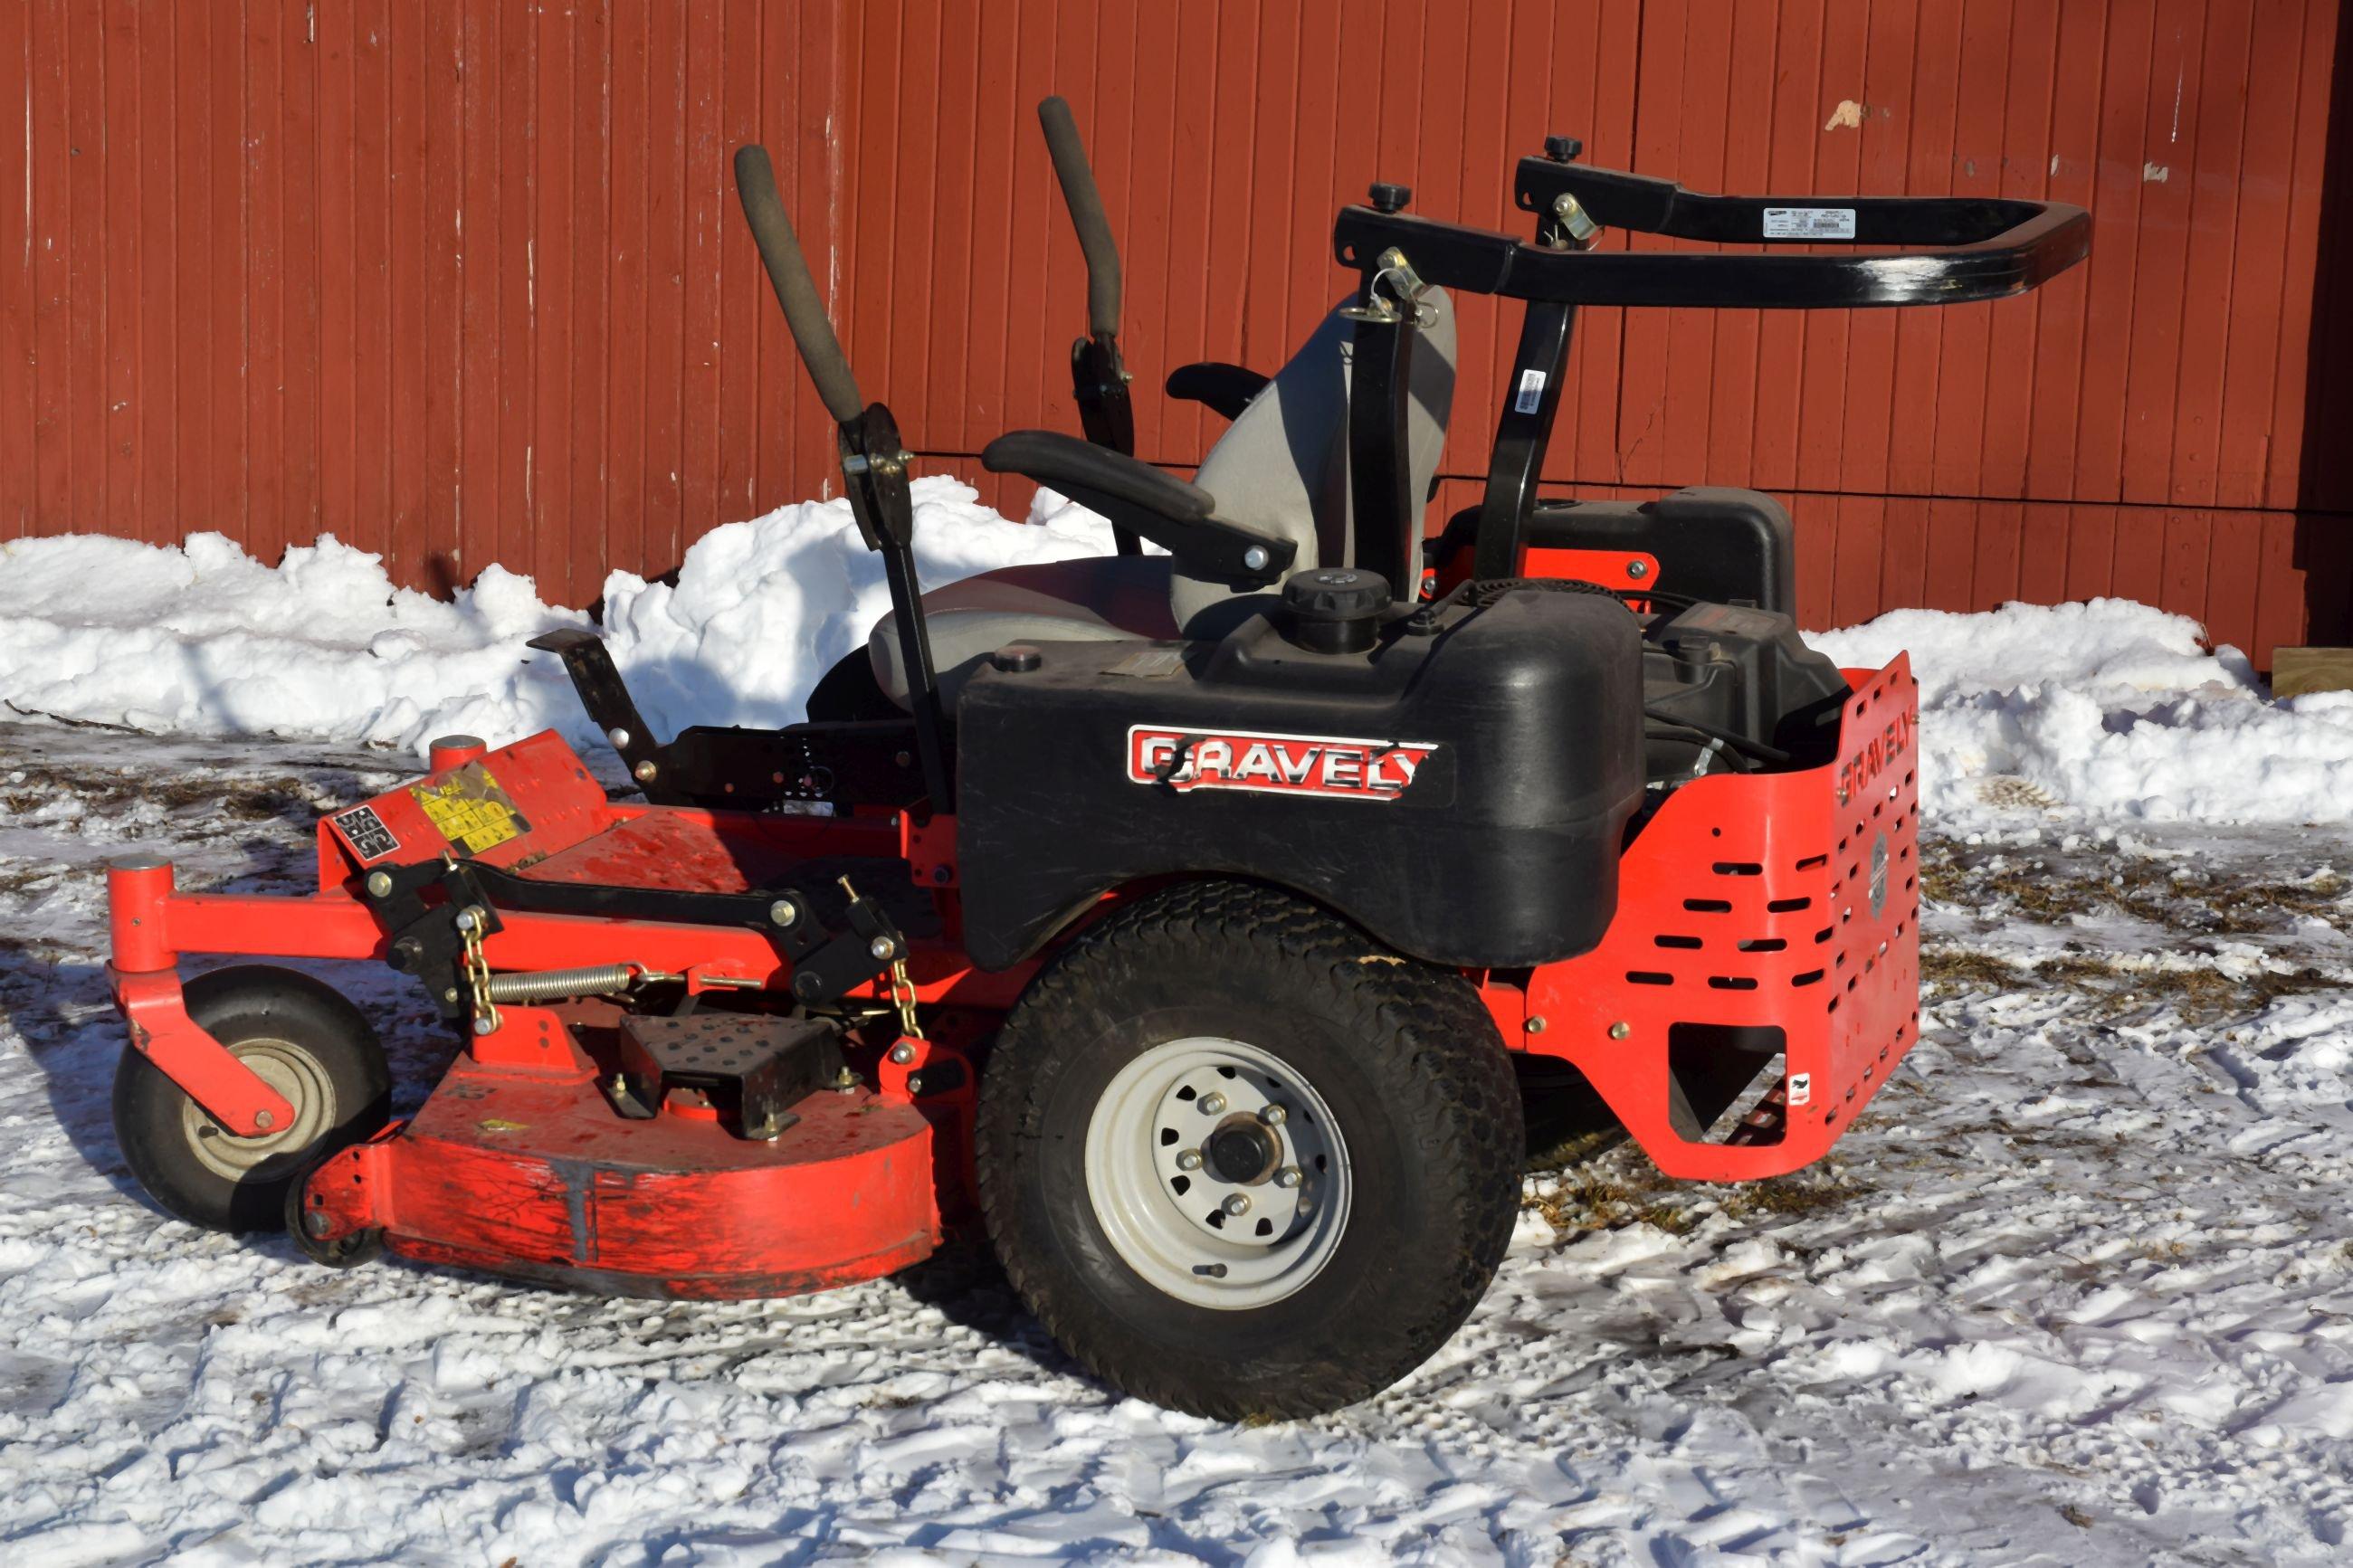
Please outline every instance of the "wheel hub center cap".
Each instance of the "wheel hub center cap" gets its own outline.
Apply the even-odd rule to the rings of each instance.
[[[1205,1163],[1217,1179],[1229,1184],[1250,1184],[1264,1181],[1276,1166],[1282,1151],[1271,1132],[1252,1118],[1239,1116],[1230,1118],[1209,1135],[1203,1146]]]

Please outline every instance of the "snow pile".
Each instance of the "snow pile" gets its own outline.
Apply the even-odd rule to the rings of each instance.
[[[377,556],[325,538],[266,568],[220,534],[200,533],[175,549],[94,535],[28,539],[0,544],[0,698],[23,711],[159,731],[358,741],[419,751],[436,734],[470,731],[500,744],[552,725],[586,742],[596,741],[557,660],[522,647],[532,636],[589,617],[541,603],[531,580],[493,565],[450,604],[392,585]],[[602,620],[607,643],[649,719],[664,734],[693,722],[779,724],[799,719],[809,689],[889,608],[879,557],[863,549],[846,500],[800,503],[712,531],[690,549],[673,587],[616,571],[604,587]],[[1104,553],[1112,548],[1107,523],[1043,490],[1025,528],[978,504],[976,491],[949,477],[914,481],[919,573],[933,586],[1008,563]]]
[[[2289,823],[2343,820],[2353,795],[2353,693],[2322,693],[2274,702],[2242,654],[2229,645],[2209,651],[2196,621],[2129,601],[2104,599],[2052,606],[2014,604],[1977,616],[1912,610],[1894,612],[1861,626],[1811,637],[1813,644],[1846,666],[1879,666],[1907,648],[1921,684],[1923,787],[1928,813],[1952,825],[1978,803],[2054,806],[2147,819]]]
[[[557,660],[522,647],[533,635],[589,617],[541,603],[530,580],[492,565],[451,604],[391,586],[377,557],[327,539],[266,568],[218,534],[198,534],[176,550],[87,535],[0,544],[0,698],[20,710],[154,731],[356,741],[418,751],[435,735],[470,731],[500,744],[551,725],[585,745],[597,744]],[[2353,693],[2271,702],[2237,649],[2208,650],[2196,622],[2123,600],[2045,607],[2016,604],[1982,616],[1905,610],[1812,640],[1845,665],[1877,666],[1907,648],[1923,685],[1922,767],[1928,810],[1951,828],[1987,805],[2045,806],[2152,819],[2295,822],[2340,819],[2353,793]],[[690,549],[673,586],[616,572],[604,587],[601,620],[607,645],[658,733],[696,723],[775,725],[800,719],[808,691],[889,607],[878,556],[863,549],[846,501],[801,503],[712,531]],[[1106,522],[1043,489],[1023,527],[978,504],[976,491],[952,478],[915,481],[919,569],[930,586],[1001,565],[1108,552]]]

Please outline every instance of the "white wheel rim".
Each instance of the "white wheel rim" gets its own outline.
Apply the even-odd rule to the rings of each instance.
[[[1326,1102],[1298,1071],[1267,1050],[1242,1042],[1207,1037],[1177,1039],[1150,1047],[1120,1070],[1096,1104],[1086,1131],[1084,1167],[1092,1210],[1119,1258],[1155,1289],[1195,1306],[1245,1310],[1280,1301],[1303,1288],[1330,1261],[1345,1230],[1353,1193],[1352,1173],[1341,1131]]]
[[[316,1058],[288,1042],[260,1037],[234,1045],[228,1049],[294,1108],[290,1124],[251,1137],[240,1137],[228,1131],[192,1099],[183,1106],[183,1131],[194,1154],[208,1170],[232,1182],[242,1181],[272,1157],[300,1153],[334,1124],[334,1090],[332,1079]]]

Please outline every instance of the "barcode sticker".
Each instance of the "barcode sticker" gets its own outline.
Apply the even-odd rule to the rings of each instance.
[[[1529,368],[1522,373],[1514,397],[1514,407],[1515,412],[1523,414],[1535,413],[1538,409],[1547,377],[1545,372]]]
[[[1856,237],[1855,209],[1841,207],[1768,207],[1764,210],[1764,237],[1770,239],[1851,240]]]

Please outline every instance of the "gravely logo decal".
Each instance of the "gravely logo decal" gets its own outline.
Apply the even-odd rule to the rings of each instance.
[[[1879,774],[1913,748],[1915,714],[1907,709],[1890,720],[1882,732],[1873,735],[1850,755],[1841,767],[1838,785],[1841,803],[1860,795]]]
[[[1134,783],[1167,785],[1179,792],[1219,788],[1393,802],[1411,784],[1423,763],[1440,748],[1436,742],[1393,742],[1240,731],[1188,731],[1155,725],[1134,725],[1127,734],[1127,774]]]

